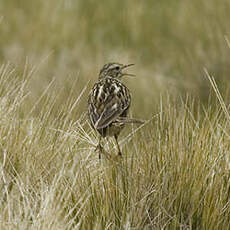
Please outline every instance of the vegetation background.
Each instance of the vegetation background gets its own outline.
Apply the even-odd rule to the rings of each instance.
[[[0,0],[0,178],[0,229],[178,229],[230,229],[230,118],[229,111],[230,89],[230,27],[229,20],[230,0],[182,0],[169,1],[107,0],[96,1],[88,0],[35,0]],[[113,140],[104,140],[105,148],[113,156],[110,160],[105,157],[100,161],[97,154],[94,150],[97,143],[97,135],[89,126],[86,113],[88,92],[96,80],[100,69],[104,64],[111,61],[136,64],[132,71],[137,77],[123,79],[133,94],[131,116],[149,120],[146,124],[140,127],[132,126],[125,129],[120,139],[123,151],[123,159],[117,159]]]

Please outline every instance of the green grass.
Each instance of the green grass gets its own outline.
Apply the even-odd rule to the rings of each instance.
[[[154,229],[230,229],[230,150],[229,79],[230,41],[229,16],[230,4],[228,0],[223,0],[221,4],[216,0],[208,1],[146,1],[142,3],[136,0],[99,1],[48,1],[9,0],[0,2],[0,180],[0,229]],[[98,140],[97,135],[89,125],[86,112],[88,91],[97,78],[97,73],[104,63],[118,60],[123,63],[137,63],[132,70],[138,77],[123,79],[132,92],[131,116],[148,120],[144,126],[128,126],[119,137],[123,155],[122,159],[116,158],[116,144],[110,139],[104,139],[105,149],[112,155],[111,160],[104,156],[99,161],[98,154],[94,150]]]

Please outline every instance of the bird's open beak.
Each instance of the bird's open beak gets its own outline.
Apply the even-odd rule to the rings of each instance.
[[[133,77],[136,75],[127,73],[122,73],[123,76],[128,76]],[[125,65],[121,68],[124,69],[128,67],[135,65],[133,64],[129,64]]]
[[[121,68],[123,69],[128,67],[131,66],[136,65],[134,64],[129,64],[125,65]]]

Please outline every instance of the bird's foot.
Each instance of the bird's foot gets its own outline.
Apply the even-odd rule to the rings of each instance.
[[[99,159],[101,159],[101,155],[104,149],[103,148],[100,144],[98,144],[95,149],[96,150],[94,151],[99,153]]]

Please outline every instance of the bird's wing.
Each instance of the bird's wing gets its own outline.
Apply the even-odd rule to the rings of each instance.
[[[90,105],[89,112],[90,118],[93,125],[96,129],[101,129],[106,127],[115,120],[126,110],[127,110],[130,104],[130,95],[129,91],[122,83],[118,82],[114,82],[114,84],[113,85],[110,81],[110,84],[103,84],[99,85],[99,84],[94,87],[94,89],[91,94],[89,104]]]
[[[99,118],[95,124],[95,128],[98,129],[104,128],[106,127],[115,120],[116,120],[117,117],[123,113],[123,112],[127,107],[127,106],[123,98],[120,98],[116,96],[114,96],[108,103],[104,104],[104,109]]]

